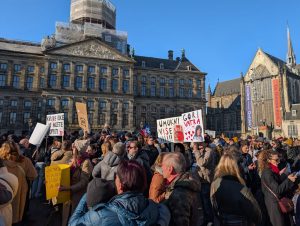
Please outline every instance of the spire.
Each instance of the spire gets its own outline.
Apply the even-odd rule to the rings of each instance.
[[[289,27],[287,27],[287,37],[288,45],[287,58],[287,62],[286,62],[288,67],[292,68],[292,67],[296,66],[296,58],[293,50],[292,41],[291,42]]]
[[[207,93],[211,94],[211,90],[210,83],[208,86]]]

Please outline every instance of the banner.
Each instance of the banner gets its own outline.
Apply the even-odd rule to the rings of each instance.
[[[46,118],[46,124],[51,126],[50,127],[49,136],[64,136],[64,113],[59,113],[61,114],[57,114],[47,115]]]
[[[272,85],[273,97],[273,101],[274,117],[275,127],[280,128],[282,123],[281,110],[280,111],[281,107],[280,92],[280,90],[279,79],[272,79]]]
[[[246,110],[247,126],[248,128],[252,128],[252,105],[251,101],[252,103],[251,96],[251,87],[248,85],[246,85],[245,88],[245,92],[246,106]]]
[[[78,122],[80,127],[85,131],[89,131],[89,125],[88,121],[87,108],[85,103],[82,103],[76,102],[76,107],[78,118]]]
[[[59,192],[58,189],[60,186],[64,186],[69,187],[70,185],[70,166],[65,164],[57,164],[59,165],[54,165],[46,167],[45,168],[45,175],[46,195],[46,199],[48,200],[52,198],[56,198],[56,203],[63,203],[69,200],[70,200],[70,191],[67,191]]]
[[[193,112],[183,113],[182,115],[182,119],[184,134],[184,141],[187,142],[203,142],[204,140],[203,120],[202,119],[202,110],[191,111]]]
[[[215,138],[216,136],[216,131],[209,130],[205,130],[205,134],[206,132],[210,137]]]
[[[157,120],[157,129],[158,141],[161,143],[170,143],[175,142],[173,143],[183,142],[184,140],[183,129],[181,123],[181,117],[171,117],[173,118],[169,118]]]
[[[42,142],[45,136],[49,130],[50,126],[48,125],[46,125],[39,123],[38,122],[29,140],[29,144],[30,143],[34,145],[39,146]]]

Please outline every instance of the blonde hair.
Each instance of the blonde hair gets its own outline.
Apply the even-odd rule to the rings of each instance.
[[[245,185],[245,182],[241,175],[240,170],[238,166],[237,160],[235,156],[228,154],[224,154],[221,158],[215,170],[214,180],[215,180],[224,176],[230,175],[238,178],[239,182],[244,185]]]
[[[161,167],[162,165],[163,160],[164,156],[168,153],[167,152],[163,152],[159,154],[154,164],[154,166],[156,166]]]
[[[18,144],[17,144],[14,142],[4,142],[1,147],[0,150],[0,158],[4,160],[9,160],[17,162],[23,162],[24,158],[20,153]]]
[[[101,150],[104,157],[107,153],[108,152],[112,150],[112,146],[110,142],[104,142],[101,146]]]

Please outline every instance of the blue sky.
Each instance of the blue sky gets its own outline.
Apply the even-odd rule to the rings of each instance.
[[[136,54],[148,56],[166,58],[168,49],[174,50],[175,57],[180,56],[182,47],[186,50],[186,55],[200,70],[208,73],[207,81],[213,88],[218,80],[223,81],[239,77],[241,72],[246,73],[256,51],[259,47],[272,55],[285,60],[287,48],[286,33],[287,22],[290,28],[294,49],[297,57],[299,52],[300,61],[300,4],[299,0],[282,1],[278,0],[160,0],[111,0],[117,8],[117,30],[128,31],[128,41],[135,50]],[[69,21],[70,0],[1,0],[0,28],[0,37],[5,38],[40,42],[43,37],[54,33],[55,21]]]

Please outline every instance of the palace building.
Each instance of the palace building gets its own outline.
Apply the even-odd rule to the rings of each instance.
[[[184,112],[200,109],[205,113],[205,79],[206,73],[202,72],[188,60],[183,49],[181,56],[175,59],[171,50],[167,53],[165,59],[142,56],[136,56],[127,43],[127,32],[116,31],[116,8],[107,0],[71,0],[71,18],[69,23],[56,22],[55,35],[45,37],[40,43],[25,42],[0,38],[0,132],[13,131],[18,134],[31,130],[37,122],[46,123],[46,114],[65,113],[65,128],[70,131],[79,129],[75,106],[75,102],[83,102],[87,104],[89,122],[93,131],[97,131],[107,123],[116,131],[127,130],[132,131],[142,123],[147,123],[155,132],[157,119],[177,116]]]

